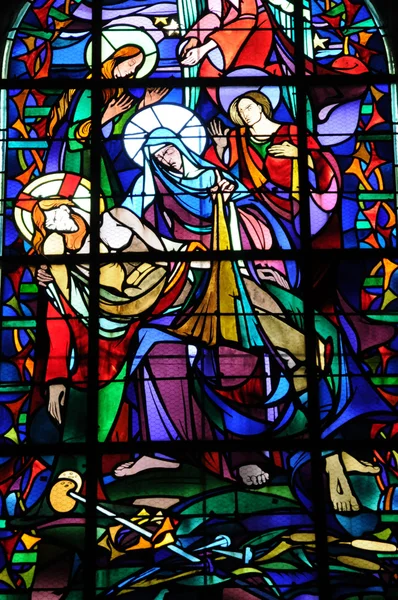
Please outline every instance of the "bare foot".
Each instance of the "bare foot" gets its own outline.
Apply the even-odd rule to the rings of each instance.
[[[378,474],[380,471],[380,467],[369,462],[361,460],[358,460],[349,454],[342,452],[342,458],[345,468],[347,472],[352,472],[374,474]]]
[[[269,478],[269,474],[264,471],[258,465],[252,464],[250,465],[245,465],[241,466],[238,470],[239,475],[244,485],[256,487],[262,487],[268,482]]]
[[[338,454],[334,454],[326,458],[326,469],[329,479],[329,490],[331,501],[336,512],[355,512],[360,510],[360,505],[352,490],[349,482],[343,468],[342,463]]]
[[[122,464],[115,468],[114,473],[115,477],[124,477],[134,475],[142,471],[155,468],[174,469],[178,468],[181,464],[176,462],[161,459],[157,459],[152,457],[142,456],[137,461],[127,462]]]

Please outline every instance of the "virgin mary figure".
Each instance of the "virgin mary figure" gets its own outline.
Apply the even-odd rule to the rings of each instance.
[[[220,170],[191,149],[181,136],[163,126],[149,133],[143,147],[143,177],[134,187],[135,208],[163,237],[181,243],[181,250],[189,242],[195,241],[208,252],[209,260],[203,260],[198,269],[191,263],[192,275],[184,292],[166,314],[154,319],[139,332],[139,345],[132,362],[131,373],[137,374],[143,402],[149,393],[152,409],[147,429],[142,434],[145,439],[243,439],[248,436],[277,436],[302,435],[306,428],[306,391],[303,304],[294,290],[297,274],[294,267],[287,270],[269,269],[265,277],[260,263],[242,258],[232,260],[230,251],[254,248],[267,250],[272,246],[274,217],[232,174]],[[360,374],[360,370],[346,349],[335,325],[321,315],[316,315],[316,327],[319,355],[321,420],[328,435],[335,432],[347,418],[351,420],[376,412],[388,412],[383,402],[362,378],[354,386],[341,384],[341,374],[349,372]],[[229,460],[229,473],[237,475],[248,485],[264,484],[264,457],[247,457],[243,452],[237,461]],[[247,481],[245,467],[260,468],[259,474]],[[207,461],[219,469],[225,457],[212,458]],[[283,233],[278,243],[283,247],[289,247]],[[130,470],[122,465],[118,475],[128,475]],[[365,407],[363,401],[364,395],[372,401]],[[181,342],[187,349],[183,357]],[[178,365],[173,364],[173,357],[178,357]],[[194,423],[198,413],[200,426]],[[160,356],[167,356],[167,360],[159,360]]]
[[[132,362],[131,371],[136,380],[139,436],[145,440],[240,439],[250,436],[259,436],[269,431],[291,435],[305,429],[305,417],[299,396],[305,392],[306,383],[303,372],[304,336],[295,323],[284,318],[283,300],[262,285],[262,268],[252,262],[221,257],[222,253],[257,247],[265,250],[271,247],[274,216],[251,196],[247,188],[229,173],[219,170],[190,148],[183,138],[164,126],[150,132],[142,148],[143,173],[125,206],[132,208],[164,238],[180,244],[181,251],[195,243],[207,256],[198,261],[194,251],[190,265],[191,275],[181,295],[165,314],[154,318],[138,333],[139,343]],[[242,480],[246,485],[264,485],[269,473],[269,462],[262,452],[240,452],[238,456],[221,456],[216,453],[206,453],[202,460],[208,468],[226,477]],[[287,278],[297,276],[293,267],[289,274],[275,271],[273,275],[274,288],[286,291]],[[134,474],[137,468],[132,462],[115,470],[118,476]],[[217,260],[213,260],[212,251],[219,253]]]
[[[139,181],[132,194],[137,198],[139,188],[141,192],[142,204],[140,210],[142,217],[154,227],[162,237],[184,244],[196,241],[203,249],[217,251],[261,249],[266,251],[273,245],[272,230],[275,219],[267,208],[254,199],[245,186],[229,173],[220,170],[187,147],[183,140],[169,129],[162,127],[151,132],[143,147],[144,161],[144,185]],[[211,262],[210,269],[202,269],[208,282],[201,311],[197,305],[193,316],[189,318],[193,331],[188,324],[180,325],[179,334],[200,337],[204,343],[211,345],[219,344],[221,339],[235,343],[244,348],[263,347],[270,343],[259,318],[254,313],[253,306],[260,305],[261,288],[259,284],[261,278],[256,265],[248,262],[223,260]],[[293,347],[298,337],[288,349],[291,356],[303,354],[303,347]],[[279,343],[271,346],[279,347],[281,340],[292,340],[292,331],[285,339],[282,335],[284,322],[278,332]],[[280,272],[273,277],[285,287],[287,274]],[[270,306],[270,300],[261,299],[263,306]],[[273,306],[275,313],[281,314],[281,307]],[[278,241],[285,246],[289,243],[287,238]],[[296,276],[295,268],[291,268],[290,278]],[[198,317],[203,312],[206,317]],[[197,326],[192,324],[198,319]]]

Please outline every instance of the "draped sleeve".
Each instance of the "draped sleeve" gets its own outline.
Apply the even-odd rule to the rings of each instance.
[[[46,368],[45,380],[49,383],[55,380],[68,379],[69,375],[69,365],[71,345],[71,333],[68,325],[65,319],[57,310],[50,301],[47,305],[47,314],[46,323],[49,340],[49,350]]]
[[[240,0],[239,5],[239,11],[236,19],[223,25],[218,31],[215,31],[207,37],[216,43],[223,56],[225,69],[229,68],[247,41],[252,31],[257,26],[257,5],[256,0]]]
[[[307,145],[309,156],[312,160],[310,161],[308,174],[312,198],[315,203],[321,208],[326,211],[331,211],[335,206],[337,201],[340,178],[339,170],[336,162],[331,154],[323,150],[315,139],[308,132],[307,137]],[[268,155],[265,161],[265,167],[271,181],[280,187],[291,189],[294,187],[294,169],[296,159],[286,158],[278,158]],[[283,143],[287,141],[298,147],[297,125],[283,125],[278,131],[273,141],[274,145]]]

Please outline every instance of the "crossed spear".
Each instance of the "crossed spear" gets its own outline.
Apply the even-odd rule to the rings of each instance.
[[[64,513],[71,512],[75,507],[77,503],[87,503],[86,498],[78,493],[82,486],[82,479],[80,475],[73,471],[65,471],[59,475],[57,481],[52,488],[50,492],[49,499],[50,504],[54,511]],[[196,552],[210,549],[215,552],[240,559],[248,563],[252,555],[250,549],[246,547],[245,552],[234,552],[224,551],[221,549],[230,546],[231,542],[230,538],[225,535],[219,535],[209,544],[200,548],[195,549]],[[139,525],[134,523],[99,505],[96,505],[96,510],[100,513],[106,516],[132,530],[149,540],[156,534],[147,530]],[[173,543],[166,543],[165,546],[172,552],[179,555],[193,563],[201,563],[201,559]]]

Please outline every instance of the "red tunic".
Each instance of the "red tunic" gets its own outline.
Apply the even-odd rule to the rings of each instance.
[[[222,0],[222,12],[221,17],[211,11],[204,15],[191,29],[186,35],[186,38],[197,38],[201,45],[213,40],[217,45],[218,51],[218,60],[214,60],[213,50],[207,54],[202,61],[199,70],[199,77],[217,78],[234,70],[243,68],[258,69],[278,75],[282,74],[280,65],[275,62],[271,63],[270,58],[273,47],[275,27],[272,22],[272,18],[265,6],[260,13],[256,0],[239,0],[238,9],[228,0]],[[209,87],[208,92],[212,99],[217,103],[217,93],[215,89]],[[283,44],[290,45],[285,39]]]
[[[50,344],[44,380],[48,383],[55,380],[68,379],[78,388],[86,388],[88,383],[89,332],[87,327],[64,297],[59,294],[62,303],[63,315],[56,309],[52,303],[48,302],[46,323]],[[106,338],[99,336],[98,340],[99,362],[99,384],[101,388],[115,378],[122,368],[127,356],[130,343],[133,335],[143,320],[137,317],[128,326],[123,336],[115,339]],[[189,264],[182,264],[163,294],[152,309],[152,315],[155,317],[171,306],[180,294],[185,284],[189,268]],[[72,373],[69,368],[72,348],[75,352],[75,361]]]
[[[70,379],[77,388],[86,388],[88,384],[89,337],[87,328],[64,298],[60,296],[65,314],[63,316],[49,301],[47,311],[47,328],[50,344],[45,377],[46,382],[62,379]],[[139,324],[138,319],[129,325],[124,336],[114,339],[110,339],[99,336],[98,342],[99,350],[99,386],[105,385],[115,377],[123,366],[131,339]],[[75,352],[75,365],[71,373],[69,367],[72,348]]]
[[[239,164],[240,179],[249,190],[253,190],[257,197],[283,218],[292,221],[298,213],[299,207],[297,190],[293,189],[298,182],[294,182],[294,158],[275,157],[267,153],[265,160],[248,141],[248,133],[245,127],[231,132],[229,136],[229,148],[228,167],[232,168],[235,164]],[[338,165],[330,153],[322,151],[318,143],[312,136],[308,135],[307,140],[309,155],[312,159],[314,173],[317,186],[312,190],[312,198],[321,209],[327,212],[331,211],[336,205],[340,180]],[[272,139],[272,145],[279,145],[286,141],[298,146],[297,126],[289,124],[282,124]],[[206,154],[206,159],[221,167],[225,167],[216,154],[214,147],[211,147]],[[269,186],[265,187],[265,183],[271,183],[282,191],[291,192],[289,198],[270,191]]]

